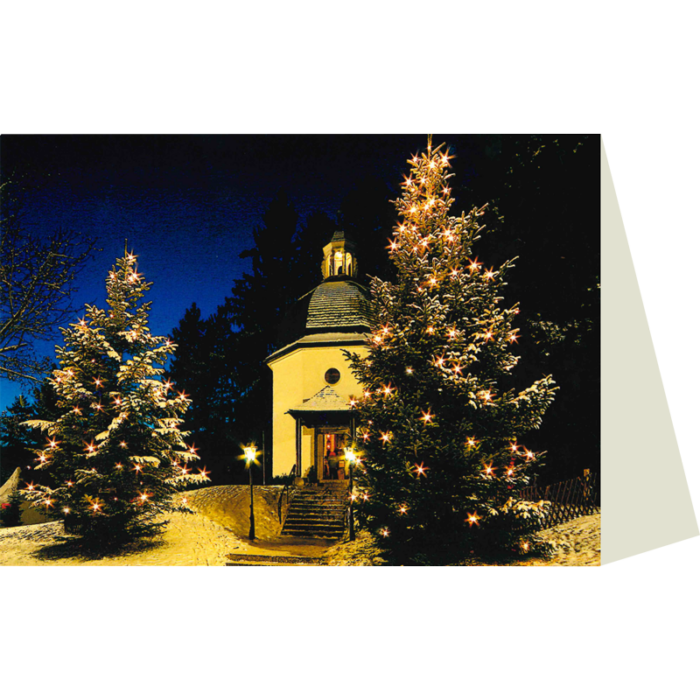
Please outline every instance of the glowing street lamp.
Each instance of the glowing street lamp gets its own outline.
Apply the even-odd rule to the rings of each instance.
[[[349,475],[350,479],[349,490],[351,497],[350,496],[349,513],[349,538],[351,541],[355,540],[353,504],[353,470],[354,464],[357,460],[357,456],[352,448],[345,448],[344,451],[346,460],[349,464]]]
[[[254,541],[255,537],[254,507],[253,506],[253,480],[252,463],[257,461],[257,449],[255,445],[243,447],[244,456],[249,473],[250,483],[250,522],[249,539]]]

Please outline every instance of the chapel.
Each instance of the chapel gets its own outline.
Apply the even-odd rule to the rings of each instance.
[[[360,394],[361,389],[342,350],[367,354],[366,340],[370,329],[369,290],[357,281],[358,265],[355,243],[343,232],[337,230],[323,250],[322,283],[297,300],[285,323],[286,344],[266,359],[273,374],[273,446],[272,465],[273,477],[293,473],[297,479],[313,483],[342,480],[348,477],[349,466],[346,462],[344,448],[349,447],[355,436],[355,427],[349,404],[351,396]]]

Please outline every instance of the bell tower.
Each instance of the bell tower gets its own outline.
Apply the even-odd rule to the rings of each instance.
[[[333,235],[330,241],[323,249],[322,275],[324,280],[336,277],[341,277],[357,278],[357,264],[355,244],[343,231],[336,231]]]

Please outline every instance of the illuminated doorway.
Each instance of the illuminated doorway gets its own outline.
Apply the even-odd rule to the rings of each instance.
[[[349,427],[318,427],[316,431],[315,450],[315,462],[317,469],[317,473],[319,481],[334,481],[347,479],[349,475],[349,466],[345,457],[345,449],[351,446],[351,432]]]

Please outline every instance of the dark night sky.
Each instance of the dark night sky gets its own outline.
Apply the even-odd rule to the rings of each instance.
[[[140,270],[153,285],[149,298],[153,301],[151,327],[154,333],[168,334],[194,301],[208,316],[230,291],[232,281],[249,268],[250,262],[239,258],[239,253],[252,245],[252,232],[278,190],[285,190],[300,216],[300,224],[311,213],[319,209],[334,217],[343,199],[362,178],[379,177],[395,190],[408,168],[406,160],[426,144],[426,136],[42,136],[3,136],[0,142],[2,177],[19,176],[30,186],[24,225],[49,234],[60,226],[97,237],[101,250],[80,277],[74,301],[77,308],[86,303],[104,304],[104,278],[117,257],[123,253],[125,240],[139,257]],[[435,136],[435,143],[446,140],[464,164],[468,147],[459,137]],[[21,388],[3,379],[0,409],[8,406]],[[53,343],[39,344],[40,351],[51,355]],[[461,209],[470,203],[459,201]]]
[[[97,238],[101,251],[78,278],[74,306],[81,310],[86,302],[105,306],[105,279],[116,259],[124,253],[124,240],[139,258],[139,271],[153,284],[147,300],[152,301],[151,332],[168,335],[194,301],[208,317],[230,292],[233,281],[250,269],[250,258],[240,260],[240,252],[253,246],[252,233],[280,188],[286,192],[300,219],[300,227],[310,213],[320,210],[334,218],[342,202],[362,178],[380,178],[395,192],[409,169],[406,160],[426,147],[427,134],[259,134],[103,135],[0,135],[0,179],[13,171],[26,175],[38,186],[28,200],[26,224],[47,235],[59,227],[76,230]],[[456,157],[463,181],[479,174],[471,170],[469,135],[435,133],[433,144],[445,142]],[[22,387],[0,378],[0,410],[9,405]],[[53,346],[63,338],[57,333],[55,341],[37,345],[42,354],[53,355]],[[467,210],[475,203],[458,200],[452,214]]]

